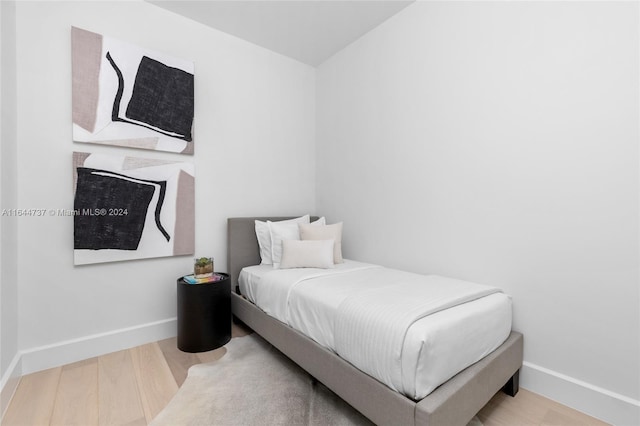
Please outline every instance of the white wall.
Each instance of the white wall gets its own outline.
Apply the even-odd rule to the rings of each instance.
[[[321,65],[317,72],[317,210],[332,220],[344,220],[344,256],[414,271],[441,274],[498,286],[513,296],[514,328],[525,335],[525,364],[522,385],[617,424],[638,424],[640,399],[639,196],[639,12],[637,3],[577,2],[420,2],[413,4]]]
[[[0,210],[15,207],[17,196],[17,188],[15,176],[17,169],[17,156],[16,73],[15,55],[16,55],[15,1],[2,1],[0,5],[0,168]],[[17,383],[17,378],[21,373],[18,352],[18,294],[16,245],[17,237],[17,228],[15,218],[4,215],[0,217],[0,415],[5,409]]]
[[[315,212],[314,180],[315,176],[315,69],[209,28],[142,1],[112,2],[44,2],[17,2],[18,169],[17,174],[18,208],[73,208],[71,151],[123,154],[160,159],[194,161],[196,169],[196,255],[213,255],[219,272],[226,270],[226,218],[232,216]],[[192,257],[186,256],[73,267],[73,221],[71,217],[29,217],[18,220],[19,341],[25,373],[77,358],[175,335],[176,278],[192,271]],[[195,62],[195,156],[189,156],[71,142],[71,70],[70,29],[73,25]]]

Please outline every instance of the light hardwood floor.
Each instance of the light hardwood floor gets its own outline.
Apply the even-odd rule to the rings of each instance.
[[[187,371],[190,366],[219,359],[226,351],[224,347],[213,351],[195,354],[182,352],[176,348],[176,339],[173,338],[23,376],[1,423],[4,426],[25,426],[58,425],[64,426],[123,425],[131,426],[146,425],[164,408],[187,377]],[[600,421],[531,392],[521,389],[514,399],[500,392],[481,410],[478,416],[485,426],[554,425],[560,426],[589,425],[607,425]],[[237,338],[252,332],[234,324],[232,335]]]

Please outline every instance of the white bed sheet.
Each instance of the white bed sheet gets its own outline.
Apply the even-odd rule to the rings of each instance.
[[[402,393],[416,400],[422,399],[443,383],[463,369],[483,358],[503,343],[511,331],[511,297],[499,292],[430,315],[415,322],[407,331],[402,351],[402,378]],[[275,269],[270,265],[257,265],[244,268],[238,278],[241,293],[267,313],[306,335],[325,347],[335,351],[334,320],[338,307],[347,297],[361,289],[389,286],[386,278],[399,274],[414,274],[359,262],[345,260],[344,264],[337,264],[335,268],[327,270],[311,269]],[[331,279],[335,274],[349,273],[349,286],[344,285],[344,280]]]

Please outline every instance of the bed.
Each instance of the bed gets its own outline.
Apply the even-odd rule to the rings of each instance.
[[[280,221],[290,217],[228,218],[228,268],[235,291],[232,295],[232,310],[235,317],[246,324],[326,386],[376,424],[413,425],[466,425],[473,417],[500,389],[513,396],[518,391],[518,376],[522,361],[522,335],[516,332],[507,332],[506,340],[490,353],[472,365],[464,369],[433,390],[429,390],[426,397],[421,397],[421,391],[416,391],[413,398],[409,397],[356,368],[327,347],[317,335],[314,340],[286,324],[275,316],[270,316],[241,294],[238,287],[238,279],[243,268],[258,265],[261,260],[254,226],[255,220]]]

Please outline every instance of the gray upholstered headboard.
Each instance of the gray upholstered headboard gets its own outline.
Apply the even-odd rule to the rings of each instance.
[[[243,267],[260,264],[261,261],[257,239],[255,232],[255,220],[268,221],[276,221],[289,219],[300,216],[292,216],[290,217],[250,217],[228,218],[227,232],[228,236],[227,253],[227,270],[231,278],[232,289],[235,291],[239,274]],[[310,220],[316,220],[317,216],[312,216]]]

